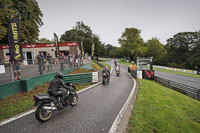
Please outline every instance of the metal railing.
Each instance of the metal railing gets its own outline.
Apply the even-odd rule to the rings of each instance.
[[[199,100],[200,100],[200,88],[197,88],[189,86],[179,83],[173,81],[158,77],[155,76],[154,79],[155,81],[159,82],[165,86],[172,89],[176,90],[186,95],[196,99]]]

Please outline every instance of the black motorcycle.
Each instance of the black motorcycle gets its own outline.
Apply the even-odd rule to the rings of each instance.
[[[33,97],[35,101],[35,106],[38,106],[35,113],[35,116],[38,121],[44,122],[50,119],[54,112],[54,111],[62,109],[60,108],[60,104],[62,104],[65,108],[65,106],[70,105],[74,106],[77,105],[78,101],[78,95],[77,95],[75,86],[74,86],[71,84],[65,84],[71,88],[65,90],[69,92],[68,93],[63,95],[67,95],[65,97],[64,103],[61,103],[60,98],[61,97],[57,97],[57,98],[48,94],[42,94],[34,95]]]
[[[102,82],[104,86],[106,83],[109,83],[109,77],[106,73],[102,73]]]

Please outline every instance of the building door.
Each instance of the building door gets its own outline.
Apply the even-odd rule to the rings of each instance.
[[[32,52],[26,52],[27,60],[28,64],[33,64],[33,57],[32,54],[33,56]]]

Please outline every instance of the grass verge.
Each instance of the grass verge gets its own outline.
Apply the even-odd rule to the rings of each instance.
[[[167,70],[158,68],[153,68],[154,70],[159,71],[170,73],[181,75],[186,76],[198,78],[200,78],[200,75],[189,73],[182,72],[174,71]]]
[[[162,86],[154,82],[147,80],[142,79],[144,80],[139,80],[139,89],[132,114],[129,120],[129,123],[127,129],[127,133],[133,133],[131,132],[138,133],[181,133],[199,133],[200,129],[200,101],[198,101],[182,94],[175,91]]]
[[[130,63],[123,60],[118,60],[120,61],[116,61],[119,63],[127,66],[131,65],[135,65],[135,63]]]
[[[107,64],[106,65],[106,61],[99,61],[99,63],[101,63],[103,65],[108,67],[109,69],[110,71],[111,69],[111,65]]]

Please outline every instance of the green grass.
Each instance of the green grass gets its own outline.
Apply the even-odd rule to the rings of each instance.
[[[100,66],[93,61],[92,60],[92,64],[91,62],[93,68],[98,71],[98,70],[102,69]]]
[[[120,61],[116,61],[119,63],[127,66],[131,65],[135,65],[135,63],[130,63],[123,60],[118,60]]]
[[[110,61],[111,58],[107,58],[100,57],[98,58],[99,60]]]
[[[109,69],[110,71],[111,69],[111,65],[107,64],[106,65],[106,61],[101,61],[98,63],[102,63],[101,64],[108,67]]]
[[[37,86],[31,91],[29,92],[19,93],[12,96],[8,97],[4,99],[0,99],[0,106],[1,104],[0,111],[0,121],[1,121],[7,118],[11,117],[20,113],[28,110],[33,108],[34,106],[34,104],[33,95],[41,93],[42,94],[46,94],[48,89],[49,84],[47,83],[45,83],[45,84]],[[77,91],[92,85],[94,84],[75,84]]]
[[[160,71],[170,73],[181,75],[186,76],[198,78],[200,78],[200,75],[189,73],[181,72],[168,70],[157,68],[154,67],[153,69],[157,71]]]
[[[139,88],[136,101],[135,102],[131,117],[130,117],[128,126],[127,131],[127,133],[163,133],[199,133],[200,131],[200,101],[198,101],[182,94],[175,91],[162,86],[154,82],[147,80],[142,79],[144,80],[139,80]]]

